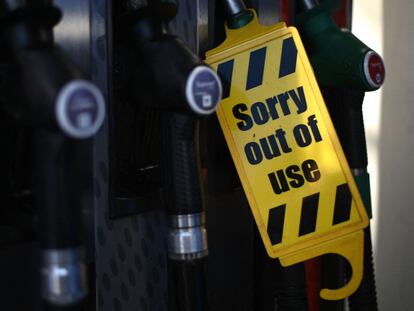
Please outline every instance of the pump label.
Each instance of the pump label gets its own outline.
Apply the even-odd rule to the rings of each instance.
[[[57,122],[63,132],[70,137],[77,139],[83,139],[93,136],[99,129],[104,121],[105,113],[105,108],[104,99],[100,91],[94,85],[87,81],[81,80],[73,80],[66,84],[59,93],[57,100],[55,112]]]
[[[189,104],[191,109],[196,113],[200,115],[207,115],[213,113],[220,101],[221,95],[222,90],[220,81],[216,73],[210,68],[206,66],[197,66],[190,74],[187,82],[186,91],[187,100]]]
[[[368,82],[371,87],[377,88],[381,86],[384,82],[385,78],[385,67],[381,56],[376,53],[370,50],[365,56],[364,61],[364,73]]]
[[[261,37],[256,33],[249,42],[247,31],[243,30],[229,38],[233,32],[228,30],[228,38],[223,45],[207,53],[207,60],[218,73],[223,83],[223,99],[217,111],[219,120],[261,235],[270,256],[277,257],[295,253],[306,248],[359,230],[367,225],[368,219],[354,181],[337,137],[305,52],[296,29],[279,26],[279,29],[263,30]]]

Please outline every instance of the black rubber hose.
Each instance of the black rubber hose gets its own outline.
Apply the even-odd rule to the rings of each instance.
[[[255,253],[254,258],[255,266],[254,277],[255,281],[254,288],[254,302],[255,310],[267,311],[282,310],[282,311],[293,310],[303,311],[308,310],[306,279],[304,262],[286,268],[281,265],[278,259],[270,258],[267,254],[259,233],[257,229],[255,231]]]
[[[356,90],[332,87],[333,88],[322,88],[323,94],[335,128],[347,159],[351,169],[366,168],[368,164],[366,148],[366,144],[364,127],[362,109],[362,104],[364,97],[364,92],[360,90]]]
[[[308,309],[306,286],[305,269],[304,263],[299,263],[294,265],[286,267],[283,267],[280,265],[279,275],[277,280],[275,280],[276,284],[276,302],[277,306],[276,310],[281,311],[307,311]]]
[[[334,289],[339,288],[345,286],[346,280],[346,271],[347,263],[346,259],[338,255],[334,254],[326,254],[321,257],[321,287],[324,288]],[[325,300],[321,299],[320,304],[320,311],[341,311],[345,310],[345,299],[337,300]]]
[[[378,310],[376,290],[375,274],[373,260],[370,226],[364,230],[364,241],[365,245],[364,250],[364,275],[360,286],[354,294],[350,296],[349,301],[349,306],[351,311],[373,311]]]
[[[167,206],[168,214],[174,215],[193,214],[202,212],[204,210],[202,202],[200,174],[199,168],[198,149],[197,137],[198,135],[198,121],[187,115],[172,113],[166,117],[165,149],[164,153],[166,167],[165,182]]]
[[[165,192],[167,203],[167,213],[172,216],[197,214],[204,211],[201,187],[198,145],[198,121],[193,117],[186,115],[175,113],[166,115],[165,128],[165,161],[166,165],[165,172]],[[207,255],[197,259],[191,259],[191,258],[175,260],[170,258],[171,277],[174,299],[174,303],[176,310],[183,311],[203,311],[208,310],[207,275],[206,277],[207,265]]]
[[[78,248],[81,244],[80,231],[73,228],[79,228],[81,216],[79,196],[76,192],[76,176],[77,172],[74,154],[73,154],[75,142],[65,137],[61,134],[52,132],[45,130],[38,130],[35,136],[35,148],[36,152],[35,169],[35,182],[36,200],[39,210],[40,246],[44,249]]]
[[[324,97],[335,127],[351,169],[359,169],[366,170],[368,162],[362,110],[362,105],[365,94],[363,90],[354,90],[347,88],[323,88]],[[370,227],[367,227],[364,231],[364,272],[361,284],[355,294],[350,296],[350,311],[368,310],[373,311],[378,310],[374,269],[372,254],[372,244],[371,240]],[[343,281],[337,280],[340,284]],[[340,260],[337,265],[341,265]]]
[[[175,293],[173,293],[175,310],[180,311],[204,311],[208,310],[208,306],[206,278],[207,257],[201,259],[186,261],[170,261],[170,272],[171,270],[170,279],[174,285],[172,288],[174,288]]]

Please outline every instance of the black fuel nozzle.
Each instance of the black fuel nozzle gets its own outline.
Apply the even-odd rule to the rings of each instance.
[[[195,116],[203,116],[213,114],[221,98],[221,84],[218,77],[214,71],[198,57],[191,50],[181,39],[167,33],[165,24],[176,14],[176,8],[174,4],[165,3],[165,4],[149,6],[142,8],[137,11],[130,13],[124,31],[135,52],[131,85],[134,98],[148,106],[162,110]]]
[[[191,50],[181,39],[167,33],[165,24],[175,16],[177,10],[175,4],[163,3],[142,8],[130,14],[124,32],[135,57],[132,62],[129,88],[132,96],[139,104],[148,106],[163,112],[163,158],[165,198],[169,222],[168,245],[168,253],[171,269],[170,283],[173,293],[175,308],[182,311],[207,310],[208,306],[206,281],[207,237],[205,226],[204,206],[199,161],[198,138],[198,118],[214,113],[221,99],[222,87],[217,74],[195,54]]]
[[[20,121],[29,125],[62,134],[70,138],[79,139],[91,137],[96,133],[103,121],[105,114],[104,102],[101,92],[91,83],[85,80],[75,64],[54,44],[52,29],[60,20],[61,14],[57,8],[50,6],[30,5],[16,6],[12,9],[4,3],[12,3],[12,1],[1,1],[3,9],[0,14],[2,40],[7,48],[8,59],[13,65],[14,88],[9,91],[10,99],[6,108]],[[6,6],[11,10],[4,10]]]
[[[85,163],[79,163],[77,155],[80,149],[86,146],[80,141],[94,136],[102,125],[105,114],[104,98],[98,88],[85,79],[74,63],[54,44],[52,28],[60,20],[61,14],[59,10],[43,1],[25,1],[0,1],[0,29],[1,39],[6,49],[6,56],[11,68],[11,87],[7,92],[5,107],[19,122],[33,129],[34,151],[34,180],[35,204],[39,217],[39,243],[41,250],[41,293],[45,305],[52,309],[67,307],[78,308],[87,295],[86,276],[85,265],[82,258],[82,243],[79,229],[83,192],[78,186],[80,171],[85,168]]]

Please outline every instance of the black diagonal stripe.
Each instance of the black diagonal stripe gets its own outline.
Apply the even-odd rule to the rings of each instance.
[[[316,228],[317,214],[318,210],[319,198],[319,192],[312,195],[303,198],[302,205],[301,216],[300,221],[299,236],[301,236],[314,232]]]
[[[297,53],[297,49],[295,45],[294,41],[292,37],[291,37],[284,40],[283,43],[281,58],[281,61],[279,73],[279,78],[281,78],[291,74],[295,72],[296,71]]]
[[[286,205],[284,204],[273,208],[269,211],[268,225],[267,228],[267,232],[270,238],[272,245],[274,245],[279,244],[282,240],[283,231],[285,214]]]
[[[233,59],[223,63],[219,64],[217,72],[221,80],[223,88],[223,92],[222,99],[229,97],[232,79],[234,63],[234,59]]]
[[[248,90],[256,87],[262,84],[263,79],[263,75],[265,63],[266,51],[266,47],[261,48],[250,53],[249,66],[248,71],[248,75],[246,85],[246,90]]]
[[[347,183],[338,186],[336,191],[335,206],[333,220],[333,225],[334,225],[348,221],[350,219],[352,199],[352,195],[351,194],[348,186]]]

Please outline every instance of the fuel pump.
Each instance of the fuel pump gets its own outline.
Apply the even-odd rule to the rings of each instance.
[[[171,307],[175,310],[208,310],[208,299],[206,279],[206,262],[208,253],[201,177],[200,173],[198,143],[198,119],[214,112],[221,98],[221,84],[216,73],[203,62],[178,38],[167,33],[166,25],[176,14],[177,9],[175,4],[154,2],[150,5],[129,12],[125,18],[124,33],[132,57],[130,61],[128,78],[129,90],[137,105],[145,105],[162,112],[162,151],[164,179],[164,195],[168,218],[168,254],[170,267]]]
[[[85,80],[75,64],[54,44],[52,29],[62,16],[59,10],[43,1],[0,1],[1,39],[6,49],[7,59],[12,69],[10,88],[7,92],[4,109],[20,123],[33,129],[34,169],[35,204],[39,220],[39,228],[41,295],[46,309],[55,310],[66,308],[73,310],[80,310],[88,293],[85,266],[82,256],[82,246],[80,226],[82,199],[85,189],[80,189],[77,177],[87,164],[79,161],[79,153],[91,143],[89,139],[97,133],[105,117],[105,106],[102,94],[93,84]]]
[[[337,3],[328,1],[319,2],[315,0],[299,1],[301,5],[301,12],[297,17],[297,23],[316,75],[327,103],[333,121],[368,213],[372,217],[371,208],[367,154],[362,111],[362,106],[365,92],[377,90],[384,83],[385,73],[384,65],[381,57],[357,38],[348,30],[338,28],[330,15],[332,4],[337,5]],[[350,298],[350,310],[377,310],[376,294],[370,229],[368,226],[364,231],[364,272],[363,279],[359,288]],[[336,261],[334,268],[339,271],[344,270],[342,261]],[[344,282],[343,276],[339,276],[331,285],[337,286]]]

